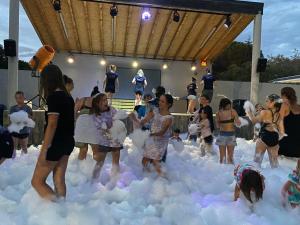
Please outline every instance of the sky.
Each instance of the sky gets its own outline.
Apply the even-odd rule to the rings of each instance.
[[[265,2],[262,29],[262,49],[265,56],[275,56],[279,54],[287,56],[292,56],[295,49],[300,50],[300,0],[249,0],[247,1]],[[20,58],[24,60],[29,60],[41,45],[41,43],[22,6],[20,4],[20,15],[19,48]],[[8,38],[8,26],[9,0],[0,0],[0,43],[3,44],[3,40]],[[235,39],[238,41],[243,41],[252,40],[252,33],[253,25],[251,24]]]

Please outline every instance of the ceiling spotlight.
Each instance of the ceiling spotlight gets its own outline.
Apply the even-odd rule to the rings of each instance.
[[[196,71],[197,68],[195,63],[192,63],[191,66],[191,71]]]
[[[100,65],[105,66],[106,64],[106,60],[105,59],[101,59],[100,61]]]
[[[174,10],[173,13],[173,21],[175,22],[179,22],[180,20],[180,15],[177,10]]]
[[[118,9],[116,4],[113,4],[110,9],[110,15],[113,17],[117,16],[118,12]]]
[[[147,21],[151,19],[151,15],[149,9],[144,9],[142,15],[142,19],[145,21]]]
[[[69,56],[67,60],[69,64],[73,64],[74,62],[74,57],[73,56]]]
[[[162,65],[164,66],[162,67],[164,70],[168,69],[168,65],[166,63]]]
[[[138,66],[138,62],[137,61],[133,61],[132,66],[133,68],[137,68]]]
[[[228,28],[230,27],[232,23],[231,20],[230,15],[227,15],[224,25],[227,29]]]
[[[55,11],[60,11],[61,9],[61,4],[60,0],[54,0],[53,2],[53,6]]]

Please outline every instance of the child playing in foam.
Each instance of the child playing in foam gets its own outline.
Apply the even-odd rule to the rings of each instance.
[[[184,149],[184,145],[182,140],[179,135],[180,135],[180,129],[176,129],[173,131],[173,135],[170,139],[170,144],[172,144],[175,150],[179,152],[183,150]]]
[[[202,157],[203,155],[204,157],[205,153],[211,153],[213,140],[212,131],[211,132],[210,122],[208,118],[208,113],[207,108],[204,108],[200,110],[200,117],[201,119],[199,124],[201,132],[201,141],[200,148]]]
[[[299,207],[300,203],[300,175],[299,171],[296,171],[296,170],[289,174],[288,179],[288,180],[284,185],[281,192],[283,199],[283,204],[285,205],[287,201],[291,206],[292,208]]]
[[[234,194],[234,200],[236,201],[240,196],[240,192],[243,192],[242,193],[245,198],[251,205],[259,200],[263,198],[263,192],[265,187],[264,182],[264,178],[255,167],[249,164],[242,164],[244,165],[239,165],[235,168],[234,172],[234,176],[236,183]]]

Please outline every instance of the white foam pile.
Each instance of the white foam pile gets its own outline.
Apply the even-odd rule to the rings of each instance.
[[[7,160],[0,167],[0,225],[7,225],[80,225],[84,224],[93,225],[103,224],[108,225],[120,224],[125,225],[298,225],[300,220],[300,209],[287,209],[282,206],[280,201],[280,190],[287,178],[288,174],[295,165],[294,161],[284,159],[280,160],[281,167],[277,169],[271,169],[266,155],[262,167],[262,173],[266,178],[266,187],[263,200],[257,203],[252,212],[243,200],[233,201],[234,182],[232,165],[219,165],[217,153],[211,156],[202,157],[199,147],[185,145],[183,150],[178,152],[169,144],[167,162],[164,168],[167,172],[168,179],[157,178],[154,174],[144,173],[141,166],[142,152],[132,145],[132,141],[127,137],[121,156],[121,173],[117,180],[110,179],[111,160],[110,155],[106,160],[98,183],[91,185],[89,181],[94,164],[90,151],[86,160],[79,162],[77,158],[78,150],[74,151],[70,158],[66,175],[67,189],[67,198],[65,202],[56,203],[46,202],[40,199],[32,188],[30,182],[39,151],[31,146],[27,155],[19,156],[14,160]],[[236,149],[235,158],[236,163],[252,161],[255,144],[238,138],[238,145]],[[51,176],[49,176],[49,181],[52,185]],[[216,145],[213,152],[217,152]]]
[[[9,115],[10,120],[11,124],[8,127],[9,132],[14,132],[18,133],[25,127],[33,128],[35,127],[35,123],[32,119],[28,117],[28,115],[25,111],[21,110],[22,111],[15,112]]]

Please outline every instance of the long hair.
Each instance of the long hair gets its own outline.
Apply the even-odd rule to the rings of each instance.
[[[247,170],[243,173],[242,180],[240,186],[240,188],[247,200],[253,203],[252,199],[251,198],[251,191],[254,191],[255,195],[256,201],[263,198],[263,191],[264,189],[263,178],[257,171],[251,170]]]
[[[92,101],[92,104],[89,114],[93,114],[97,115],[97,116],[101,114],[101,112],[99,108],[99,102],[103,100],[104,97],[106,97],[106,94],[102,93],[98,93],[100,94],[96,94]]]
[[[161,96],[165,96],[167,102],[169,106],[168,107],[169,110],[173,105],[173,101],[174,101],[172,96],[169,94],[164,94]]]
[[[62,72],[59,67],[53,64],[50,64],[45,67],[41,73],[40,79],[40,83],[41,85],[40,90],[42,94],[45,99],[57,89],[59,89],[67,93],[67,91],[64,84]]]
[[[270,100],[268,101],[274,102],[275,113],[278,113],[280,111],[282,103],[281,100],[280,96],[279,96],[275,94],[272,94],[266,97]]]
[[[292,105],[293,104],[297,103],[297,98],[296,93],[294,89],[290,87],[285,87],[281,89],[281,95],[286,97]]]

